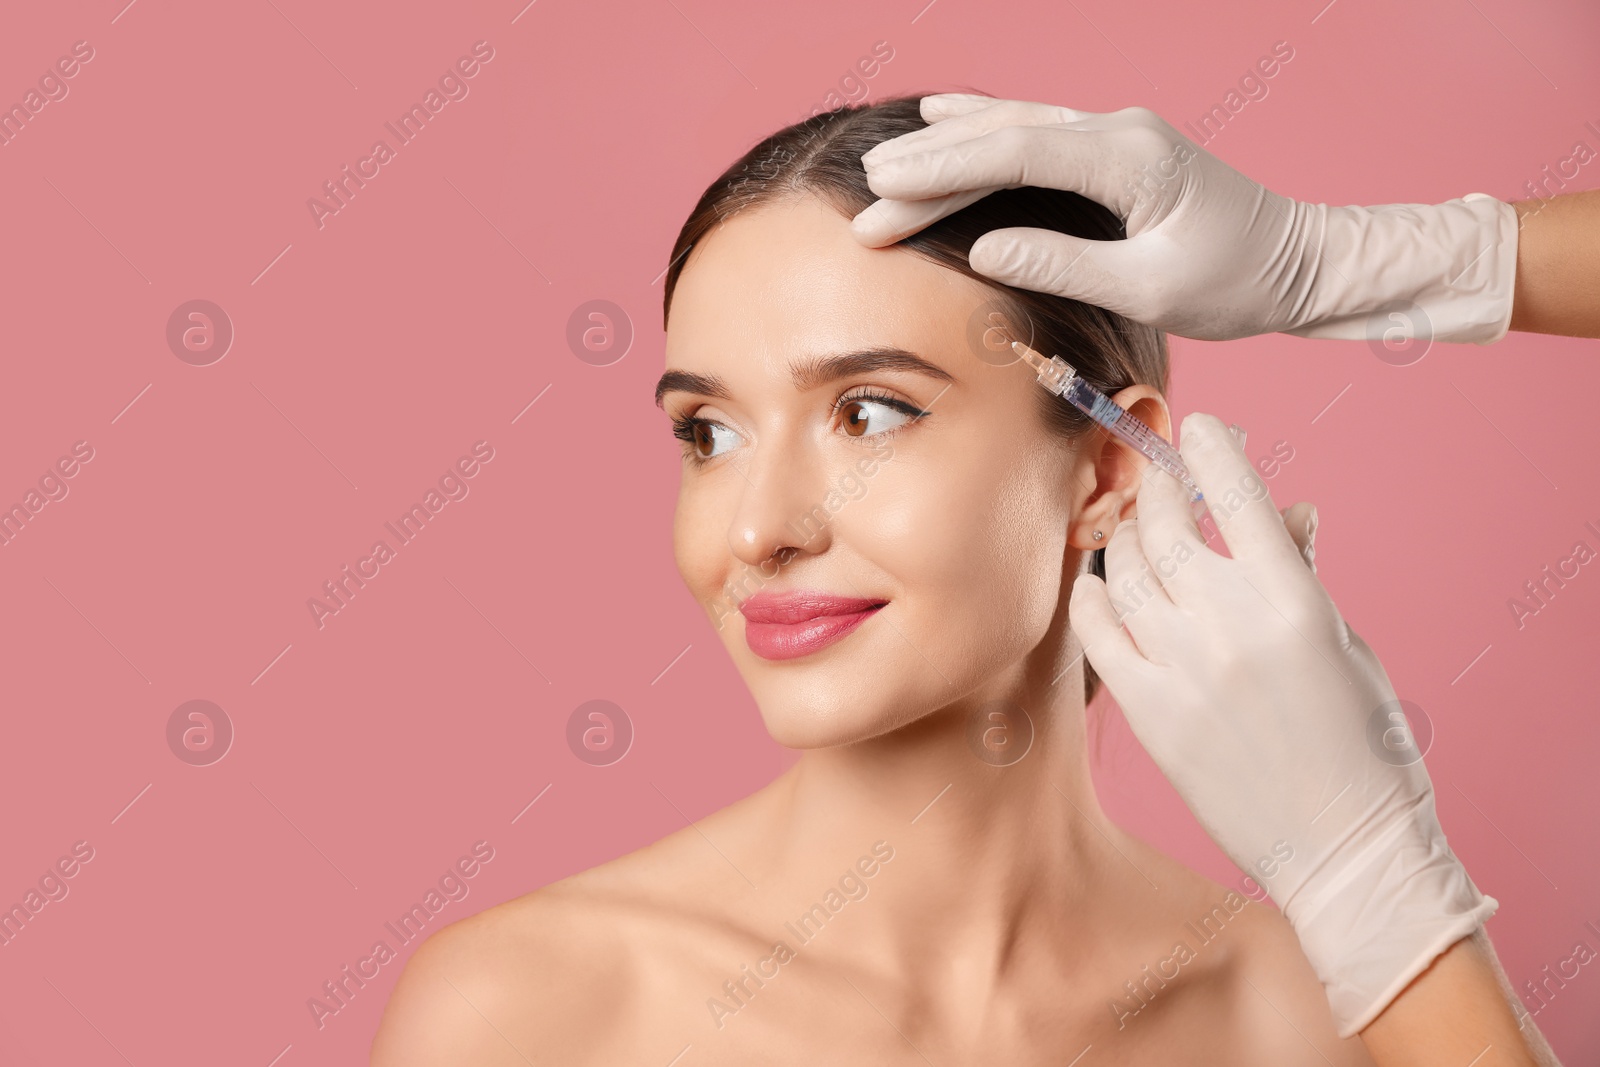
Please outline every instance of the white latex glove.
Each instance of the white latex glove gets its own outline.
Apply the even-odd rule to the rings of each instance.
[[[996,190],[1028,185],[1074,191],[1107,206],[1125,221],[1127,241],[1088,241],[1044,229],[1020,227],[992,231],[976,241],[969,258],[974,269],[1007,285],[1078,299],[1174,334],[1219,341],[1277,331],[1312,337],[1377,340],[1396,337],[1487,343],[1502,338],[1510,323],[1518,227],[1513,207],[1479,192],[1441,204],[1331,207],[1281,197],[1230,168],[1143,107],[1099,115],[1051,105],[963,94],[924,96],[920,111],[930,127],[887,140],[861,156],[871,188],[881,199],[856,216],[852,231],[870,248],[891,244]]]
[[[1494,914],[1498,902],[1480,893],[1449,848],[1436,816],[1433,787],[1418,753],[1383,759],[1368,737],[1375,714],[1387,725],[1397,696],[1378,658],[1345,622],[1294,541],[1242,448],[1217,418],[1196,413],[1183,420],[1180,453],[1207,500],[1231,559],[1203,543],[1180,483],[1152,466],[1137,493],[1138,518],[1120,523],[1106,546],[1107,582],[1087,573],[1076,579],[1068,612],[1087,657],[1124,712],[1132,730],[1214,840],[1242,870],[1251,870],[1282,841],[1294,849],[1267,884],[1324,985],[1342,1037],[1364,1029],[1431,961]]]

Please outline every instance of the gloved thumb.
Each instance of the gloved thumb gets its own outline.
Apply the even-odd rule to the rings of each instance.
[[[1314,541],[1318,522],[1317,510],[1313,504],[1302,501],[1280,510],[1286,528],[1312,573],[1316,574]]]

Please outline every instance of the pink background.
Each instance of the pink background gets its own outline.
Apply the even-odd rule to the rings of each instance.
[[[756,139],[816,108],[879,39],[893,47],[869,94],[965,87],[1099,111],[1144,103],[1178,124],[1197,119],[1282,39],[1295,55],[1208,147],[1279,193],[1338,203],[1434,202],[1478,190],[1512,200],[1582,141],[1600,151],[1600,14],[1587,0],[1185,4],[902,2],[762,6],[703,0],[593,5],[519,1],[405,5],[98,0],[15,7],[0,38],[0,103],[19,100],[57,58],[87,39],[96,55],[0,154],[6,203],[0,505],[19,501],[56,460],[86,439],[95,456],[0,554],[5,666],[0,903],[16,902],[78,840],[95,854],[0,955],[0,1063],[339,1064],[362,1058],[402,961],[390,963],[319,1030],[306,1003],[479,840],[495,853],[432,928],[650,842],[761,786],[793,758],[772,743],[706,619],[679,583],[670,550],[677,447],[650,396],[662,363],[659,278],[676,230],[706,183]],[[1502,909],[1489,928],[1516,985],[1600,939],[1600,862],[1596,857],[1600,564],[1591,563],[1519,631],[1506,602],[1600,523],[1590,428],[1600,369],[1596,342],[1516,336],[1490,348],[1439,345],[1410,367],[1385,365],[1363,344],[1272,337],[1223,345],[1176,341],[1174,409],[1214,411],[1248,428],[1252,457],[1286,440],[1295,457],[1269,485],[1280,503],[1311,498],[1320,507],[1319,564],[1337,601],[1438,732],[1428,759],[1451,844]],[[1096,771],[1111,815],[1212,877],[1238,881],[1115,718]],[[427,128],[319,230],[305,204],[480,39],[495,55]],[[320,631],[305,604],[480,439],[495,458]],[[1600,968],[1587,965],[1537,1018],[1569,1064],[1600,1054]],[[637,729],[632,751],[609,768],[581,764],[563,739],[571,710],[594,697],[619,703]],[[237,332],[226,358],[203,368],[176,359],[164,336],[173,309],[199,297],[221,305]],[[193,698],[222,706],[237,733],[224,760],[191,767],[167,747],[168,717]],[[580,362],[565,340],[569,315],[596,298],[625,308],[637,336],[610,366]],[[1598,185],[1595,160],[1568,187]]]

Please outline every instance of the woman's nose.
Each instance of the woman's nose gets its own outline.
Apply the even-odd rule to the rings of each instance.
[[[819,554],[831,543],[831,516],[826,507],[826,480],[815,457],[810,457],[804,446],[786,444],[778,447],[755,447],[750,462],[740,470],[743,476],[739,500],[729,530],[729,545],[736,558],[750,567],[759,567],[787,548],[786,558],[798,553]]]

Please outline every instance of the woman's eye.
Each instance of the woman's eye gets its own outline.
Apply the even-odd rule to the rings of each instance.
[[[860,397],[846,399],[840,406],[841,421],[846,434],[855,437],[871,436],[891,430],[911,421],[920,414],[908,410],[909,406],[897,401],[872,399]]]
[[[713,422],[702,420],[695,420],[690,427],[689,444],[696,458],[702,460],[709,460],[724,451],[717,448],[719,438],[725,445],[738,440],[737,435],[725,427]]]
[[[855,438],[872,437],[889,433],[928,414],[908,403],[888,395],[856,395],[843,397],[836,402],[834,412],[846,434]],[[673,434],[682,441],[686,458],[699,466],[738,446],[743,440],[738,433],[717,422],[693,416],[673,418]]]

